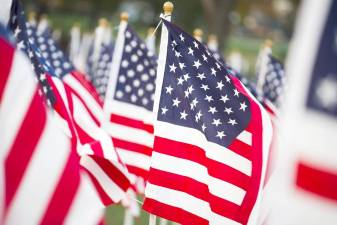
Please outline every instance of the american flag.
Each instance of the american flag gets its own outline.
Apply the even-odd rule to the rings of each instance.
[[[261,185],[264,179],[265,158],[268,154],[266,147],[270,143],[271,129],[270,118],[257,102],[247,93],[239,80],[230,74],[226,67],[218,62],[202,44],[174,25],[163,19],[163,30],[159,60],[157,77],[159,86],[156,93],[155,105],[156,119],[154,125],[155,137],[148,182],[145,191],[145,200],[143,208],[149,212],[181,224],[239,224],[256,224],[255,218],[260,197]]]
[[[337,52],[336,36],[337,22],[336,18],[337,10],[337,1],[322,1],[318,2],[313,0],[302,2],[295,32],[294,40],[287,59],[287,75],[291,81],[282,108],[284,115],[282,126],[284,132],[280,141],[280,148],[278,161],[269,194],[266,199],[270,200],[265,204],[274,206],[267,218],[267,224],[275,225],[304,224],[310,225],[319,224],[331,225],[337,223],[337,159],[336,155],[337,143],[336,137],[337,129]],[[316,12],[315,17],[311,16]]]
[[[82,75],[75,70],[51,37],[48,29],[41,33],[37,32],[34,27],[27,24],[21,5],[18,1],[14,1],[13,4],[11,18],[11,27],[17,39],[18,47],[25,50],[28,55],[37,74],[39,79],[43,85],[44,92],[55,97],[52,103],[55,110],[64,121],[60,122],[63,126],[67,126],[73,132],[72,136],[76,136],[78,140],[77,150],[81,157],[81,164],[89,173],[105,205],[117,202],[123,198],[130,184],[127,173],[118,156],[113,146],[111,139],[100,127],[103,116],[103,110],[97,94],[92,86],[86,81]]]
[[[262,89],[263,94],[264,98],[268,99],[271,103],[278,107],[281,104],[283,96],[283,93],[285,85],[285,78],[284,67],[282,63],[280,61],[270,54],[268,54],[267,65],[267,66],[264,83]]]
[[[153,143],[153,138],[152,113],[155,85],[156,66],[157,64],[155,55],[147,49],[145,44],[131,28],[126,22],[122,21],[116,43],[116,47],[114,52],[110,77],[109,84],[105,101],[105,108],[109,118],[105,127],[108,132],[112,137],[116,148],[123,161],[127,166],[129,172],[146,181],[149,166]]]
[[[110,73],[112,56],[114,48],[114,47],[113,43],[108,44],[102,43],[102,48],[101,46],[100,52],[97,63],[96,71],[92,71],[91,78],[92,82],[102,99],[104,99],[106,92],[107,87]]]
[[[13,48],[6,40],[4,27],[0,26],[0,56],[1,60],[0,79],[0,120],[1,128],[0,132],[1,172],[0,180],[3,186],[1,192],[0,214],[1,224],[11,225],[16,224],[25,224],[29,225],[40,224],[70,224],[97,225],[103,218],[103,212],[99,199],[87,174],[81,173],[80,167],[78,163],[79,157],[76,152],[74,143],[59,126],[57,117],[45,106],[44,99],[39,93],[39,87],[29,61],[22,52]]]

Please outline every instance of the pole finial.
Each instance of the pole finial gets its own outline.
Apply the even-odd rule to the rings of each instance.
[[[105,18],[100,18],[98,22],[100,27],[107,27],[108,25],[108,20]]]
[[[126,12],[122,12],[120,15],[120,20],[123,21],[127,22],[129,17],[128,13]]]
[[[194,28],[193,35],[195,38],[199,38],[202,39],[203,33],[203,32],[200,28],[196,28],[195,30]]]
[[[266,39],[264,43],[264,46],[267,47],[272,48],[273,44],[273,41],[270,39]]]
[[[166,2],[165,2],[163,6],[163,10],[165,15],[171,15],[174,8],[174,6],[172,2],[168,1]]]

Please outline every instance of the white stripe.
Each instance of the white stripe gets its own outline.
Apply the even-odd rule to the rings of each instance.
[[[10,225],[18,225],[22,224],[29,225],[33,225],[38,224],[43,216],[53,194],[56,186],[62,173],[70,152],[70,142],[67,136],[62,133],[58,132],[58,128],[54,120],[51,119],[49,113],[46,126],[35,151],[30,161],[20,185],[9,208],[6,218],[5,224]]]
[[[151,157],[147,155],[140,153],[123,149],[121,148],[116,148],[117,151],[123,162],[127,165],[134,166],[145,170],[148,171],[150,167],[150,163]]]
[[[249,176],[251,175],[252,165],[251,161],[240,155],[224,147],[212,142],[208,142],[203,134],[199,131],[195,129],[179,126],[164,122],[156,121],[155,130],[155,135],[166,138],[172,140],[189,144],[200,147],[202,149],[206,152],[206,156],[211,159],[227,165]]]
[[[248,145],[252,146],[252,133],[249,132],[245,130],[243,131],[238,135],[236,139],[237,139],[247,144]]]
[[[64,225],[79,225],[77,224],[86,225],[97,225],[104,217],[104,210],[103,206],[91,181],[86,173],[82,173],[81,176],[80,184],[75,197],[72,203],[66,218],[65,217]]]
[[[211,210],[208,203],[183,192],[170,189],[152,184],[148,182],[146,188],[146,198],[153,199],[155,200],[171,206],[180,208],[195,215],[196,216],[208,220],[210,225],[239,225],[239,223],[227,218],[214,213]]]
[[[103,121],[104,115],[102,107],[100,106],[96,100],[89,92],[73,75],[69,74],[63,78],[63,81],[66,83],[76,91],[76,92],[85,103],[95,117],[100,123]]]
[[[113,137],[123,140],[136,143],[142,145],[152,148],[154,136],[146,131],[139,129],[126,126],[115,123],[111,123],[109,124],[104,127],[108,134]]]
[[[0,6],[1,4],[0,11],[0,23],[4,24],[5,25],[9,22],[10,18],[10,14],[11,10],[12,0],[0,0]]]
[[[37,83],[31,70],[22,68],[32,68],[19,50],[14,53],[11,69],[3,94],[2,100],[0,106],[0,122],[1,126],[0,133],[0,159],[5,158],[12,145],[15,138],[30,105],[35,92],[37,89]]]
[[[152,162],[151,167],[160,170],[179,175],[188,177],[207,185],[211,193],[220,198],[227,200],[236,204],[241,205],[246,192],[242,189],[236,186],[225,181],[220,180],[209,175],[206,167],[195,162],[188,160],[159,153],[157,152],[153,152],[152,157]]]
[[[130,118],[131,119],[147,122],[147,124],[153,124],[153,121],[154,117],[153,112],[146,109],[146,108],[131,104],[115,100],[108,100],[110,101],[106,101],[106,109],[109,114],[113,113],[119,115]]]
[[[71,96],[73,100],[73,115],[74,119],[78,126],[80,126],[86,133],[88,135],[94,139],[100,141],[103,151],[105,158],[109,158],[108,159],[117,161],[118,159],[117,155],[115,153],[114,146],[113,146],[111,138],[104,131],[104,130],[97,126],[97,125],[93,120],[86,108],[85,108],[83,104],[76,96],[72,94]]]
[[[80,164],[90,172],[97,180],[100,185],[104,191],[114,202],[118,202],[125,197],[125,192],[115,183],[107,175],[102,169],[91,157],[87,156],[82,156],[80,162]]]

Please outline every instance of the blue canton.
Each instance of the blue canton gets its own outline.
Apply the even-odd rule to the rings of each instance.
[[[120,101],[140,106],[152,111],[154,98],[157,58],[152,52],[148,50],[145,44],[128,25],[125,31],[125,39],[123,53],[115,90],[114,99]]]
[[[283,95],[283,90],[285,85],[285,81],[284,68],[281,62],[280,62],[275,58],[271,55],[268,55],[268,59],[267,70],[263,87],[263,96],[273,103],[275,106],[279,106],[281,104]]]
[[[321,38],[320,43],[316,57],[316,59],[312,73],[311,78],[309,90],[307,98],[307,106],[308,108],[325,114],[337,119],[337,22],[336,18],[337,12],[337,1],[332,1],[329,12]]]
[[[158,120],[196,129],[203,133],[208,140],[227,147],[247,126],[251,118],[250,105],[249,99],[237,90],[233,83],[230,73],[224,65],[218,62],[204,45],[174,25],[167,21],[163,20],[169,32],[166,64],[158,114]]]

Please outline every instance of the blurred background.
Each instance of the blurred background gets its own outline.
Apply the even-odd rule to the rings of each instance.
[[[219,43],[219,49],[227,61],[232,57],[241,57],[242,63],[241,72],[251,79],[255,80],[255,67],[257,55],[262,44],[266,39],[271,39],[273,43],[273,54],[283,62],[286,56],[289,43],[292,36],[294,23],[298,6],[300,0],[179,0],[173,0],[175,7],[172,20],[186,31],[192,33],[195,28],[202,28],[204,35],[204,40],[207,41],[207,37],[210,33],[217,35]],[[145,38],[149,27],[156,27],[159,21],[159,16],[162,11],[162,5],[164,1],[154,0],[60,0],[24,0],[26,12],[35,12],[38,19],[43,15],[47,15],[56,36],[64,50],[68,51],[69,37],[71,28],[74,24],[78,24],[82,31],[92,32],[97,25],[98,18],[105,17],[110,23],[114,39],[117,35],[120,13],[124,11],[129,12],[129,22],[142,38]],[[119,206],[107,207],[106,224],[111,225],[123,225],[124,209]],[[148,224],[148,213],[142,212],[141,216],[134,221],[136,225]]]

